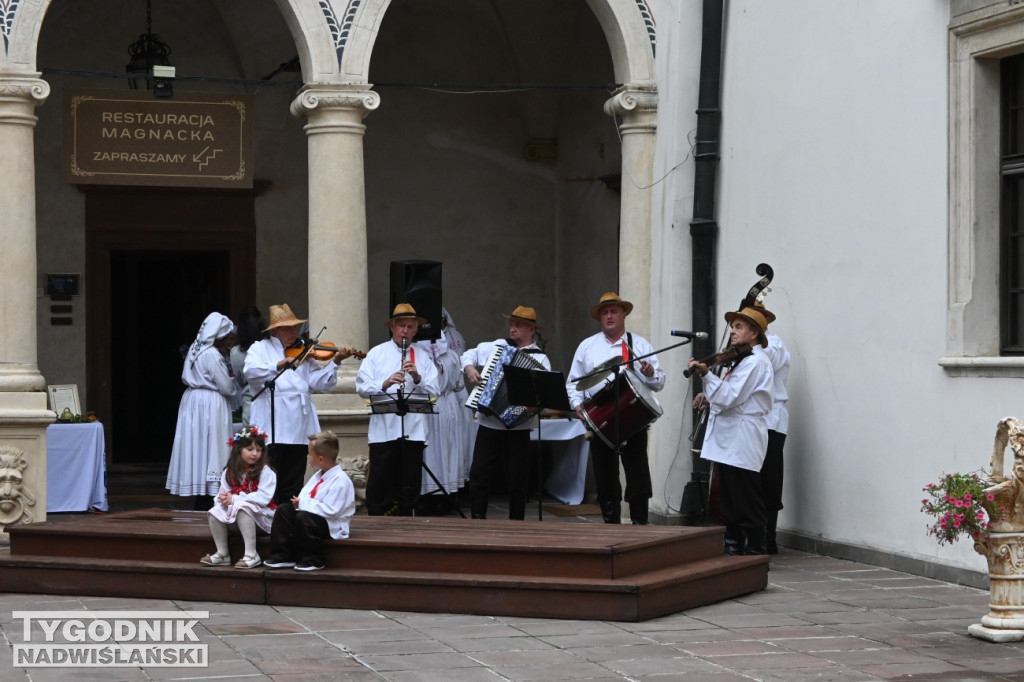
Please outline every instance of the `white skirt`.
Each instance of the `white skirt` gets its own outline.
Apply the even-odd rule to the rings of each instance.
[[[259,528],[269,534],[274,514],[274,510],[241,500],[237,497],[230,505],[226,506],[216,503],[209,511],[210,515],[226,524],[234,523],[239,512],[244,510],[252,516]]]
[[[227,398],[214,390],[188,387],[183,395],[179,407],[178,418],[166,484],[171,494],[183,496],[216,495],[219,489],[222,471],[226,465],[230,449],[227,442],[231,435],[231,412]]]

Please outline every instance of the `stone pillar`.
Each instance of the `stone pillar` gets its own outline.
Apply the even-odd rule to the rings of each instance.
[[[324,325],[328,328],[322,339],[368,351],[368,279],[365,186],[363,159],[364,117],[380,105],[380,97],[366,84],[349,86],[307,86],[291,104],[292,114],[307,117],[309,207],[308,260],[309,316],[312,334],[317,334]],[[335,393],[314,396],[322,426],[334,430],[341,439],[341,458],[359,490],[365,483],[368,417],[366,404],[355,394],[355,377],[359,361],[350,358],[340,364],[338,388]]]
[[[990,612],[981,618],[981,623],[969,626],[968,631],[972,636],[992,642],[1024,641],[1024,532],[1009,532],[1004,533],[992,533],[987,540],[976,543],[975,549],[986,556],[989,568],[990,590]]]
[[[651,334],[651,256],[652,252],[651,217],[651,191],[656,138],[657,92],[654,86],[624,85],[604,104],[604,112],[616,119],[621,139],[622,168],[620,222],[619,295],[635,304],[635,308],[629,319],[629,329],[649,338]]]
[[[0,308],[3,312],[4,325],[0,325],[0,525],[46,520],[46,426],[55,419],[47,407],[46,383],[37,366],[37,291],[34,147],[35,107],[45,101],[50,91],[48,83],[37,78],[0,75],[0,170],[3,174],[5,199],[4,210],[0,212],[0,232],[4,240],[0,255]]]

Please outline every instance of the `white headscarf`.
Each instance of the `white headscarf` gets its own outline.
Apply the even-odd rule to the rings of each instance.
[[[448,347],[460,356],[466,351],[466,342],[460,332],[456,329],[455,324],[448,311],[442,306],[442,315],[446,321],[446,327],[444,333],[447,338]]]
[[[208,315],[203,322],[198,332],[195,340],[188,351],[188,360],[189,366],[193,366],[202,351],[212,346],[215,341],[223,338],[234,330],[234,325],[228,316],[214,312]]]

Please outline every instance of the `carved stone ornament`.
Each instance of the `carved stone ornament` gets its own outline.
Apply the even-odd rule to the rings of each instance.
[[[36,106],[42,104],[49,97],[51,90],[49,83],[41,79],[33,78],[9,77],[0,77],[0,98],[20,99],[31,102]]]
[[[1004,518],[998,523],[993,524],[989,536],[976,541],[974,549],[987,558],[990,583],[990,612],[977,623],[967,629],[972,636],[992,642],[1024,641],[1024,424],[1011,416],[999,421],[991,456],[989,481],[993,484],[984,491],[995,496],[995,502],[1004,512]],[[1013,451],[1014,461],[1010,477],[1004,475],[1004,457],[1007,446]]]
[[[315,110],[336,109],[350,109],[361,110],[362,117],[379,107],[381,102],[380,95],[374,91],[367,89],[342,89],[312,88],[300,92],[293,101],[290,108],[292,114],[298,117],[306,116],[310,112]]]
[[[22,450],[9,446],[0,446],[0,525],[10,525],[18,523],[31,523],[32,519],[30,508],[36,505],[36,500],[23,486],[23,474],[28,462]]]
[[[359,457],[341,458],[340,461],[342,468],[352,481],[355,491],[356,506],[357,510],[361,510],[365,508],[366,487],[369,467],[369,456],[357,456]]]
[[[612,116],[626,116],[632,114],[654,114],[658,107],[658,93],[654,87],[637,87],[625,86],[617,91],[611,98],[606,101],[603,108],[606,114]]]

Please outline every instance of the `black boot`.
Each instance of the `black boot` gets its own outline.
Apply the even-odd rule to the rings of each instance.
[[[743,542],[744,536],[742,530],[737,526],[727,526],[725,532],[725,555],[734,556],[742,555],[744,550]]]
[[[746,546],[743,553],[746,555],[763,555],[767,553],[765,548],[766,540],[765,526],[758,526],[756,527],[747,527],[743,529],[746,539]]]
[[[771,555],[778,554],[779,551],[777,543],[776,528],[778,515],[778,511],[768,513],[766,529],[766,539],[765,548],[767,553]]]
[[[525,495],[518,495],[510,494],[508,499],[509,509],[508,518],[511,520],[525,520],[526,499]]]
[[[630,513],[630,517],[633,525],[648,525],[648,501],[646,498],[639,500],[631,500],[629,503]]]
[[[621,524],[621,504],[617,501],[602,500],[598,502],[601,510],[604,523],[609,524]]]
[[[487,508],[488,506],[487,498],[483,498],[473,497],[470,506],[472,519],[486,519]]]

